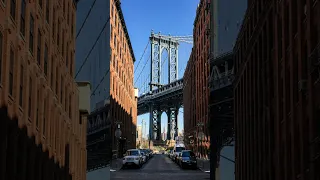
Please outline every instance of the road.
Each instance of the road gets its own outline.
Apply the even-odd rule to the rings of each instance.
[[[149,160],[141,169],[122,169],[118,171],[114,172],[111,172],[111,179],[114,180],[162,180],[170,178],[172,178],[175,180],[200,180],[209,179],[210,175],[199,170],[185,170],[180,168],[177,164],[170,160],[167,156],[163,155],[154,155],[154,157]]]

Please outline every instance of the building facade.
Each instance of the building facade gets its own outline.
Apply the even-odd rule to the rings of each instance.
[[[184,120],[185,134],[194,138],[194,149],[196,153],[203,157],[207,157],[209,150],[209,132],[207,127],[208,119],[208,109],[209,91],[208,82],[209,70],[208,60],[210,48],[210,38],[208,32],[210,27],[209,0],[201,0],[199,5],[197,9],[196,17],[194,23],[194,28],[193,32],[194,44],[190,58],[187,65],[186,71],[184,77],[185,88],[183,96],[184,96],[184,107],[191,111],[184,111]],[[203,132],[206,136],[202,139],[198,138],[199,132]]]
[[[319,127],[320,121],[319,76],[319,39],[320,25],[319,21],[320,7],[318,0],[278,1],[268,1],[250,0],[248,5],[248,9],[234,50],[235,56],[235,67],[236,77],[234,94],[235,102],[236,154],[236,179],[255,180],[255,179],[268,180],[298,179],[305,180],[315,180],[320,178],[317,170],[320,166],[319,149]]]
[[[56,178],[67,179],[85,179],[86,161],[86,148],[85,144],[86,124],[80,121],[78,89],[73,77],[74,72],[75,34],[75,14],[76,6],[72,0],[47,1],[49,0],[33,1],[22,0],[16,1],[0,0],[0,102],[1,110],[0,117],[2,121],[1,130],[1,160],[0,179],[52,179]]]
[[[135,148],[136,146],[136,137],[137,115],[137,99],[133,83],[134,73],[134,65],[135,59],[130,39],[121,8],[121,4],[119,0],[110,0],[110,51],[111,58],[110,61],[110,99],[113,124],[112,135],[114,134],[114,130],[119,127],[118,124],[120,124],[120,130],[122,131],[122,135],[118,143],[116,138],[114,135],[113,144],[114,150],[118,145],[119,153],[122,157],[126,149]]]

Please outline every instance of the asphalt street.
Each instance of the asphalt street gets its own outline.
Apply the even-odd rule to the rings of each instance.
[[[175,180],[202,180],[209,179],[210,175],[199,170],[186,169],[182,169],[165,155],[154,155],[154,157],[149,160],[144,166],[139,169],[122,169],[120,170],[115,172],[111,172],[111,179],[114,180],[166,180],[163,178],[172,178]]]

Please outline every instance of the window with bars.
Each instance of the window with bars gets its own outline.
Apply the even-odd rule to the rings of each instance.
[[[57,37],[57,44],[59,48],[60,46],[60,31],[61,23],[58,19],[58,24]]]
[[[41,64],[41,33],[39,28],[38,30],[38,36],[37,51],[37,60],[39,67]]]
[[[34,44],[34,19],[31,13],[30,15],[30,24],[29,39],[29,49],[32,54],[33,54],[34,46],[33,48]]]
[[[52,15],[53,19],[52,30],[52,38],[55,39],[55,10],[53,10],[53,17]]]
[[[66,54],[66,69],[68,69],[69,65],[69,50],[68,52],[69,43],[67,43],[66,49],[67,47]]]
[[[74,23],[74,14],[72,12],[72,17],[71,22],[72,26],[71,27],[71,32],[73,38],[74,36],[74,26],[73,21]]]
[[[37,102],[36,116],[36,128],[39,128],[39,115],[40,111],[39,113],[40,98],[40,92],[38,88],[37,93],[37,100],[38,104]]]
[[[19,104],[21,108],[23,105],[23,84],[24,86],[23,81],[24,74],[23,72],[24,68],[23,65],[21,65],[20,70],[20,82],[19,97]]]
[[[46,3],[46,22],[49,23],[49,4],[50,0],[47,0]]]
[[[56,94],[58,94],[58,67],[56,67],[56,84],[55,91],[56,89]]]
[[[25,0],[21,0],[21,12],[20,27],[20,32],[24,37],[25,35],[25,24],[26,8],[26,2]]]
[[[44,59],[44,72],[47,77],[48,74],[48,48],[47,44],[45,44]]]
[[[45,98],[44,101],[43,117],[42,130],[44,136],[46,133],[46,123],[47,109],[47,98]]]
[[[28,107],[28,114],[31,119],[31,113],[32,99],[32,90],[33,84],[32,86],[33,81],[32,83],[32,79],[30,76],[29,81],[29,99],[28,104],[29,102]]]
[[[62,47],[61,47],[62,56],[64,56],[64,53],[65,51],[64,51],[64,48],[65,48],[65,41],[64,40],[65,39],[65,36],[64,33],[62,33]],[[63,32],[63,31],[62,31]]]
[[[73,103],[69,103],[69,118],[72,118],[72,104]],[[69,98],[70,102],[72,102],[72,96],[70,92]]]
[[[52,90],[53,88],[53,84],[54,86],[53,81],[54,65],[54,61],[52,57],[51,64],[51,79],[50,77],[51,84]]]
[[[63,75],[61,75],[61,79],[60,83],[61,81],[60,90],[60,102],[62,105],[63,101],[62,99],[64,98],[62,98],[63,94],[64,81],[63,80]]]
[[[43,6],[43,0],[38,0],[38,3],[41,9]]]
[[[3,45],[3,35],[1,31],[0,34],[0,83],[2,83],[1,78],[2,80],[2,55],[3,49],[2,51]]]
[[[14,73],[14,63],[15,59],[14,56],[14,52],[12,48],[10,50],[10,62],[9,77],[9,92],[12,97],[13,95],[13,89]]]
[[[11,17],[15,20],[16,10],[16,0],[11,0],[10,3],[10,13]]]

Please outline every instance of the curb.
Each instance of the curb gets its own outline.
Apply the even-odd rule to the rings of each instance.
[[[205,170],[199,167],[198,168],[198,169],[205,173],[210,173],[210,170]]]

